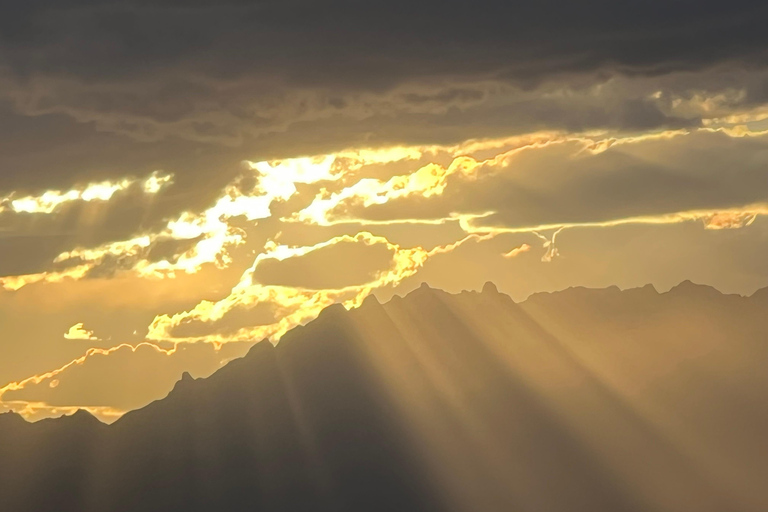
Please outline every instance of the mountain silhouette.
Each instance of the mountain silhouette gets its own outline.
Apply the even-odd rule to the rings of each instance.
[[[768,406],[767,294],[763,291],[748,297],[723,294],[713,288],[686,282],[663,294],[649,286],[630,290],[573,288],[561,292],[536,294],[519,304],[488,283],[481,291],[451,294],[425,286],[381,305],[372,295],[359,308],[348,311],[339,305],[329,307],[313,322],[288,332],[276,346],[264,341],[205,380],[184,375],[166,398],[127,414],[109,427],[82,410],[72,416],[29,423],[14,413],[0,415],[0,511],[424,511],[683,512],[768,510]]]

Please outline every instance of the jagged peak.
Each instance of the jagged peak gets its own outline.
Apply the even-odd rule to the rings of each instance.
[[[81,408],[76,411],[72,414],[64,417],[69,418],[75,421],[95,421],[101,423],[96,417],[87,410]]]
[[[73,413],[56,417],[49,417],[33,421],[29,421],[19,414],[14,411],[8,411],[4,413],[0,413],[0,425],[6,424],[51,425],[74,425],[78,427],[82,425],[90,424],[97,425],[107,425],[86,409],[80,408]]]
[[[427,282],[422,282],[419,287],[406,294],[404,298],[407,298],[411,296],[428,296],[433,295],[436,293],[447,293],[440,289],[431,287]]]
[[[58,417],[46,418],[40,420],[35,424],[58,425],[74,425],[78,428],[83,425],[91,424],[96,425],[106,425],[87,410],[79,407],[74,413]]]
[[[337,302],[327,307],[320,312],[317,318],[319,319],[327,317],[336,315],[347,311],[343,304]]]
[[[433,296],[437,292],[441,292],[441,290],[433,288],[426,282],[422,282],[419,287],[416,288],[407,293],[401,298],[407,303],[419,297],[426,297]],[[398,296],[394,296],[392,300],[393,300]]]
[[[754,299],[762,300],[763,298],[767,298],[768,300],[768,287],[764,287],[759,289],[758,289],[749,296],[752,298],[756,298]]]
[[[174,386],[173,391],[177,391],[178,389],[183,388],[192,383],[196,380],[191,375],[188,371],[184,371],[181,376],[180,380],[178,380]]]
[[[489,281],[487,281],[483,286],[481,292],[485,294],[499,294],[498,288],[497,287],[493,282]]]
[[[704,293],[709,294],[713,293],[720,295],[724,295],[724,294],[712,286],[695,283],[690,280],[685,280],[670,289],[667,293],[674,294],[686,293],[687,294],[695,293],[700,295]]]
[[[365,297],[365,298],[361,304],[360,308],[366,307],[370,308],[372,307],[381,306],[381,304],[375,294],[372,293]]]
[[[254,352],[270,350],[275,348],[275,346],[268,338],[264,338],[263,340],[254,344],[250,347],[249,352]],[[305,326],[298,326],[291,330],[300,330]]]
[[[540,292],[532,293],[525,301],[534,301],[540,299],[545,299],[552,297],[567,297],[573,295],[596,294],[617,293],[621,293],[621,289],[614,285],[602,288],[593,288],[582,286],[572,286],[564,289],[551,291]]]
[[[545,301],[549,298],[582,297],[602,298],[617,297],[635,297],[639,294],[646,296],[655,296],[660,294],[653,284],[649,283],[642,286],[622,289],[616,285],[612,285],[604,288],[593,288],[581,286],[575,286],[566,288],[562,290],[549,292],[538,292],[530,295],[524,302],[529,302]]]

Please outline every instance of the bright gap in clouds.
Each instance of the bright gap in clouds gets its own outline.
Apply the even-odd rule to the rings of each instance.
[[[143,281],[174,280],[212,270],[224,271],[236,264],[244,269],[226,293],[202,299],[182,310],[157,312],[139,340],[104,341],[78,320],[65,332],[64,339],[84,344],[86,353],[52,370],[11,382],[0,389],[0,403],[34,416],[71,410],[75,405],[47,405],[44,400],[20,401],[5,397],[42,384],[55,391],[66,387],[67,373],[113,356],[126,348],[156,347],[152,357],[177,358],[179,346],[204,343],[219,351],[229,344],[248,344],[267,338],[275,342],[288,330],[311,320],[332,303],[341,303],[348,308],[359,306],[370,293],[393,288],[419,273],[427,262],[474,244],[492,244],[499,258],[512,261],[533,252],[541,262],[552,262],[562,255],[557,236],[573,230],[602,229],[630,225],[668,225],[697,222],[712,230],[745,228],[768,213],[766,202],[733,202],[677,209],[663,204],[596,216],[559,214],[560,203],[551,202],[540,216],[524,215],[526,204],[484,201],[509,188],[510,195],[524,189],[565,201],[569,198],[536,178],[538,172],[572,164],[575,173],[612,163],[612,158],[636,159],[646,145],[666,149],[686,141],[751,139],[765,145],[766,134],[742,129],[709,128],[622,136],[600,133],[573,134],[546,132],[504,139],[472,141],[453,146],[420,146],[351,150],[327,155],[245,163],[243,174],[224,188],[214,202],[201,211],[185,211],[167,219],[159,230],[134,233],[133,237],[96,246],[77,246],[56,256],[51,269],[40,273],[0,277],[0,285],[9,293],[25,289],[98,279],[99,268],[119,260],[118,277]],[[342,250],[335,273],[356,267],[367,280],[320,288],[259,282],[258,269],[266,262],[299,261],[350,244],[389,255],[386,265],[359,269],[372,261],[345,261]],[[108,201],[135,186],[148,196],[161,195],[173,186],[172,176],[157,172],[144,179],[91,184],[68,191],[45,192],[39,196],[10,196],[0,201],[0,214],[55,215],[62,203]],[[394,240],[386,233],[404,226],[428,230],[452,228],[453,239],[408,244]],[[104,418],[118,417],[120,409],[107,404],[85,404]],[[166,257],[152,257],[158,246],[177,243],[183,248]],[[600,179],[622,180],[631,172],[607,167]],[[506,235],[527,236],[527,242],[503,245]],[[256,309],[267,311],[258,322],[242,315]],[[264,240],[257,244],[256,231],[265,228]],[[235,262],[233,258],[245,258],[245,248],[252,260]],[[471,203],[471,194],[480,194],[482,201]]]

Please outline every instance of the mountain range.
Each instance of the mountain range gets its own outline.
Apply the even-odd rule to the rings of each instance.
[[[213,511],[592,512],[747,512],[768,510],[768,288],[747,297],[723,294],[713,288],[685,282],[663,294],[648,286],[629,290],[572,288],[561,292],[536,294],[518,304],[489,282],[480,292],[448,293],[425,286],[381,305],[372,295],[358,309],[330,306],[315,320],[288,333],[275,346],[265,340],[206,379],[194,379],[186,373],[167,396],[106,426],[84,410],[71,416],[29,423],[15,413],[0,414],[0,510],[11,512]]]

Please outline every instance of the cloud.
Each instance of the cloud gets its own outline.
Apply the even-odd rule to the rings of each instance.
[[[529,251],[531,247],[530,245],[524,243],[524,244],[514,248],[509,251],[502,254],[502,257],[509,259],[514,258],[520,254]]]
[[[560,255],[559,249],[556,246],[556,237],[564,228],[561,227],[553,232],[550,237],[544,236],[536,231],[532,231],[533,234],[543,241],[543,247],[546,251],[540,260],[546,264],[551,262]]]
[[[758,212],[745,211],[737,212],[719,212],[703,217],[702,220],[706,229],[736,229],[751,225],[756,219],[759,214]]]
[[[57,282],[67,277],[75,279],[113,273],[118,270],[133,271],[144,277],[174,277],[177,272],[196,273],[206,263],[226,268],[230,261],[227,249],[244,243],[244,233],[228,223],[231,219],[241,217],[248,221],[270,218],[272,203],[289,200],[297,192],[296,185],[336,179],[332,171],[334,156],[330,155],[320,159],[302,158],[268,162],[248,163],[249,176],[242,176],[227,185],[213,204],[201,212],[184,211],[175,218],[168,219],[163,227],[157,225],[157,231],[141,234],[133,238],[112,241],[93,247],[77,247],[59,253],[52,258],[45,271],[0,278],[0,285],[7,289],[15,290],[28,284],[43,281]],[[120,187],[100,185],[90,185],[84,189],[63,194],[57,192],[48,195],[57,198],[64,197],[68,200],[109,199]],[[145,192],[154,194],[170,183],[170,177],[155,173],[141,183]],[[43,193],[42,197],[30,202],[47,204],[51,202],[50,197]],[[244,192],[243,181],[249,177],[253,180],[252,188]]]
[[[657,7],[636,0],[619,7],[607,0],[594,0],[574,6],[560,0],[521,6],[498,0],[480,2],[471,9],[430,0],[412,3],[374,1],[354,6],[339,0],[319,3],[307,1],[181,5],[165,1],[160,8],[139,0],[96,6],[73,0],[36,2],[7,14],[0,37],[2,44],[0,94],[25,116],[61,116],[142,142],[176,139],[234,147],[291,132],[281,146],[296,138],[306,124],[330,128],[312,138],[350,142],[350,137],[395,137],[398,129],[408,132],[409,144],[429,127],[443,131],[463,125],[477,131],[483,124],[500,132],[531,131],[543,125],[575,130],[603,127],[639,129],[695,123],[697,119],[670,115],[648,96],[655,92],[601,96],[589,89],[616,75],[648,80],[670,74],[703,73],[723,66],[760,72],[766,64],[766,41],[758,21],[767,15],[764,5],[749,0],[723,5],[710,0],[704,5],[687,0]],[[759,79],[754,79],[744,103],[761,102]],[[725,80],[712,76],[691,86],[695,91]],[[530,93],[539,87],[546,93],[534,99]],[[668,27],[689,26],[685,33]],[[313,153],[307,146],[294,154]],[[266,140],[265,148],[274,147],[274,140]],[[665,91],[671,85],[658,80]]]
[[[70,329],[64,334],[64,338],[70,340],[99,340],[94,335],[93,331],[85,330],[83,322],[77,323],[70,327]]]
[[[64,204],[77,201],[85,202],[100,201],[105,202],[110,200],[116,193],[123,192],[135,185],[139,186],[145,194],[157,194],[172,181],[172,176],[165,174],[156,171],[144,180],[124,179],[117,182],[106,181],[98,183],[92,183],[66,191],[54,190],[47,191],[38,196],[19,196],[12,194],[0,198],[0,213],[7,211],[15,213],[40,214],[51,214]]]
[[[148,340],[175,342],[203,342],[221,344],[236,341],[260,340],[264,338],[278,339],[287,331],[316,317],[322,309],[339,301],[349,307],[359,306],[365,297],[378,288],[396,285],[405,278],[415,274],[430,254],[421,247],[404,248],[389,242],[386,238],[361,231],[354,236],[342,235],[314,245],[293,247],[279,244],[273,241],[268,242],[264,251],[257,256],[252,266],[243,273],[238,284],[232,288],[228,296],[218,301],[202,301],[190,310],[172,315],[158,315],[149,327]],[[387,268],[378,269],[369,281],[363,283],[318,290],[300,287],[261,284],[255,277],[262,262],[275,261],[284,262],[291,259],[300,258],[328,248],[332,248],[339,244],[358,244],[369,247],[384,246],[391,255]],[[205,336],[178,337],[174,335],[180,326],[190,323],[209,323],[220,322],[235,309],[251,307],[268,304],[280,313],[275,322],[267,325],[253,325],[242,328],[232,333],[215,333]]]
[[[427,198],[442,194],[445,189],[448,177],[454,174],[471,176],[481,164],[469,157],[458,157],[446,168],[438,164],[431,163],[417,169],[408,174],[394,176],[386,181],[364,178],[336,193],[330,194],[327,198],[322,194],[315,198],[311,205],[296,214],[293,218],[298,221],[327,225],[333,213],[344,212],[345,206],[358,205],[364,208],[377,204],[385,204],[391,201],[412,196]]]
[[[768,198],[768,192],[763,155],[768,139],[759,133],[744,137],[721,130],[700,129],[692,131],[678,131],[635,137],[604,138],[586,135],[551,135],[548,139],[493,153],[490,158],[475,161],[473,175],[451,174],[439,192],[425,198],[393,197],[386,201],[378,197],[375,203],[347,201],[342,209],[337,209],[336,218],[341,221],[379,222],[432,221],[466,214],[468,229],[479,232],[498,230],[538,231],[566,226],[611,224],[631,219],[635,222],[658,222],[654,218],[665,218],[669,221],[680,212],[680,218],[727,210],[760,211]],[[333,215],[335,210],[326,208]]]
[[[362,285],[375,280],[378,273],[390,267],[394,253],[391,248],[383,244],[368,245],[354,240],[349,240],[318,249],[305,255],[282,260],[274,259],[266,259],[257,266],[253,275],[254,282],[266,285],[286,286],[295,288],[319,290],[328,289],[337,289]]]
[[[364,87],[386,87],[397,81],[452,72],[487,74],[495,72],[522,79],[608,66],[648,73],[680,68],[689,69],[732,58],[759,60],[765,45],[758,29],[766,8],[758,2],[740,1],[724,6],[716,2],[696,3],[686,0],[660,10],[643,2],[630,2],[620,7],[606,0],[592,0],[576,6],[555,0],[522,6],[496,0],[481,1],[471,9],[429,0],[415,3],[373,1],[354,5],[340,1],[316,3],[305,0],[251,4],[239,1],[213,5],[182,6],[170,1],[151,6],[139,0],[114,5],[86,8],[81,1],[50,2],[37,0],[8,14],[3,24],[2,41],[10,48],[3,57],[7,65],[19,74],[30,67],[55,75],[108,79],[150,75],[171,67],[177,75],[196,66],[201,76],[229,75],[242,76],[259,69],[259,77],[278,77],[297,85]],[[172,119],[181,107],[172,90],[157,89],[165,101],[150,105]],[[191,93],[206,86],[206,80],[187,85]],[[668,28],[690,25],[684,35]],[[34,52],[47,48],[46,59]]]
[[[0,276],[16,276],[26,274],[37,274],[50,270],[65,271],[62,265],[54,265],[56,257],[79,246],[96,245],[117,240],[135,233],[154,228],[158,219],[152,219],[158,196],[163,197],[172,181],[171,175],[154,172],[141,179],[131,178],[78,185],[68,190],[48,190],[35,195],[27,195],[14,191],[0,199]]]
[[[606,226],[624,223],[659,223],[701,219],[708,228],[749,225],[751,216],[759,215],[768,196],[765,186],[765,169],[758,156],[766,142],[762,133],[721,128],[671,131],[620,137],[546,132],[497,140],[473,141],[454,146],[421,146],[388,148],[260,162],[245,162],[245,173],[225,186],[213,204],[201,212],[185,211],[154,232],[93,247],[80,247],[57,254],[44,271],[0,277],[3,287],[13,291],[32,283],[113,275],[117,272],[129,272],[145,278],[172,278],[181,273],[197,273],[205,264],[225,268],[232,263],[229,251],[246,243],[247,232],[238,227],[237,219],[257,224],[281,215],[281,222],[326,226],[355,223],[371,226],[406,223],[439,225],[456,220],[466,233],[543,232],[575,227]],[[544,261],[552,261],[559,253],[553,239],[546,239]],[[153,190],[169,180],[154,173],[142,183]],[[101,198],[99,187],[85,187],[80,193],[94,189],[87,197]],[[340,288],[325,282],[306,285],[316,289]],[[266,259],[266,267],[294,266],[298,260],[279,265]],[[722,173],[723,166],[737,166],[736,175]],[[301,287],[299,273],[295,271],[290,285]],[[260,277],[274,285],[279,279]],[[260,268],[259,275],[275,274]],[[114,194],[108,186],[104,194]]]

